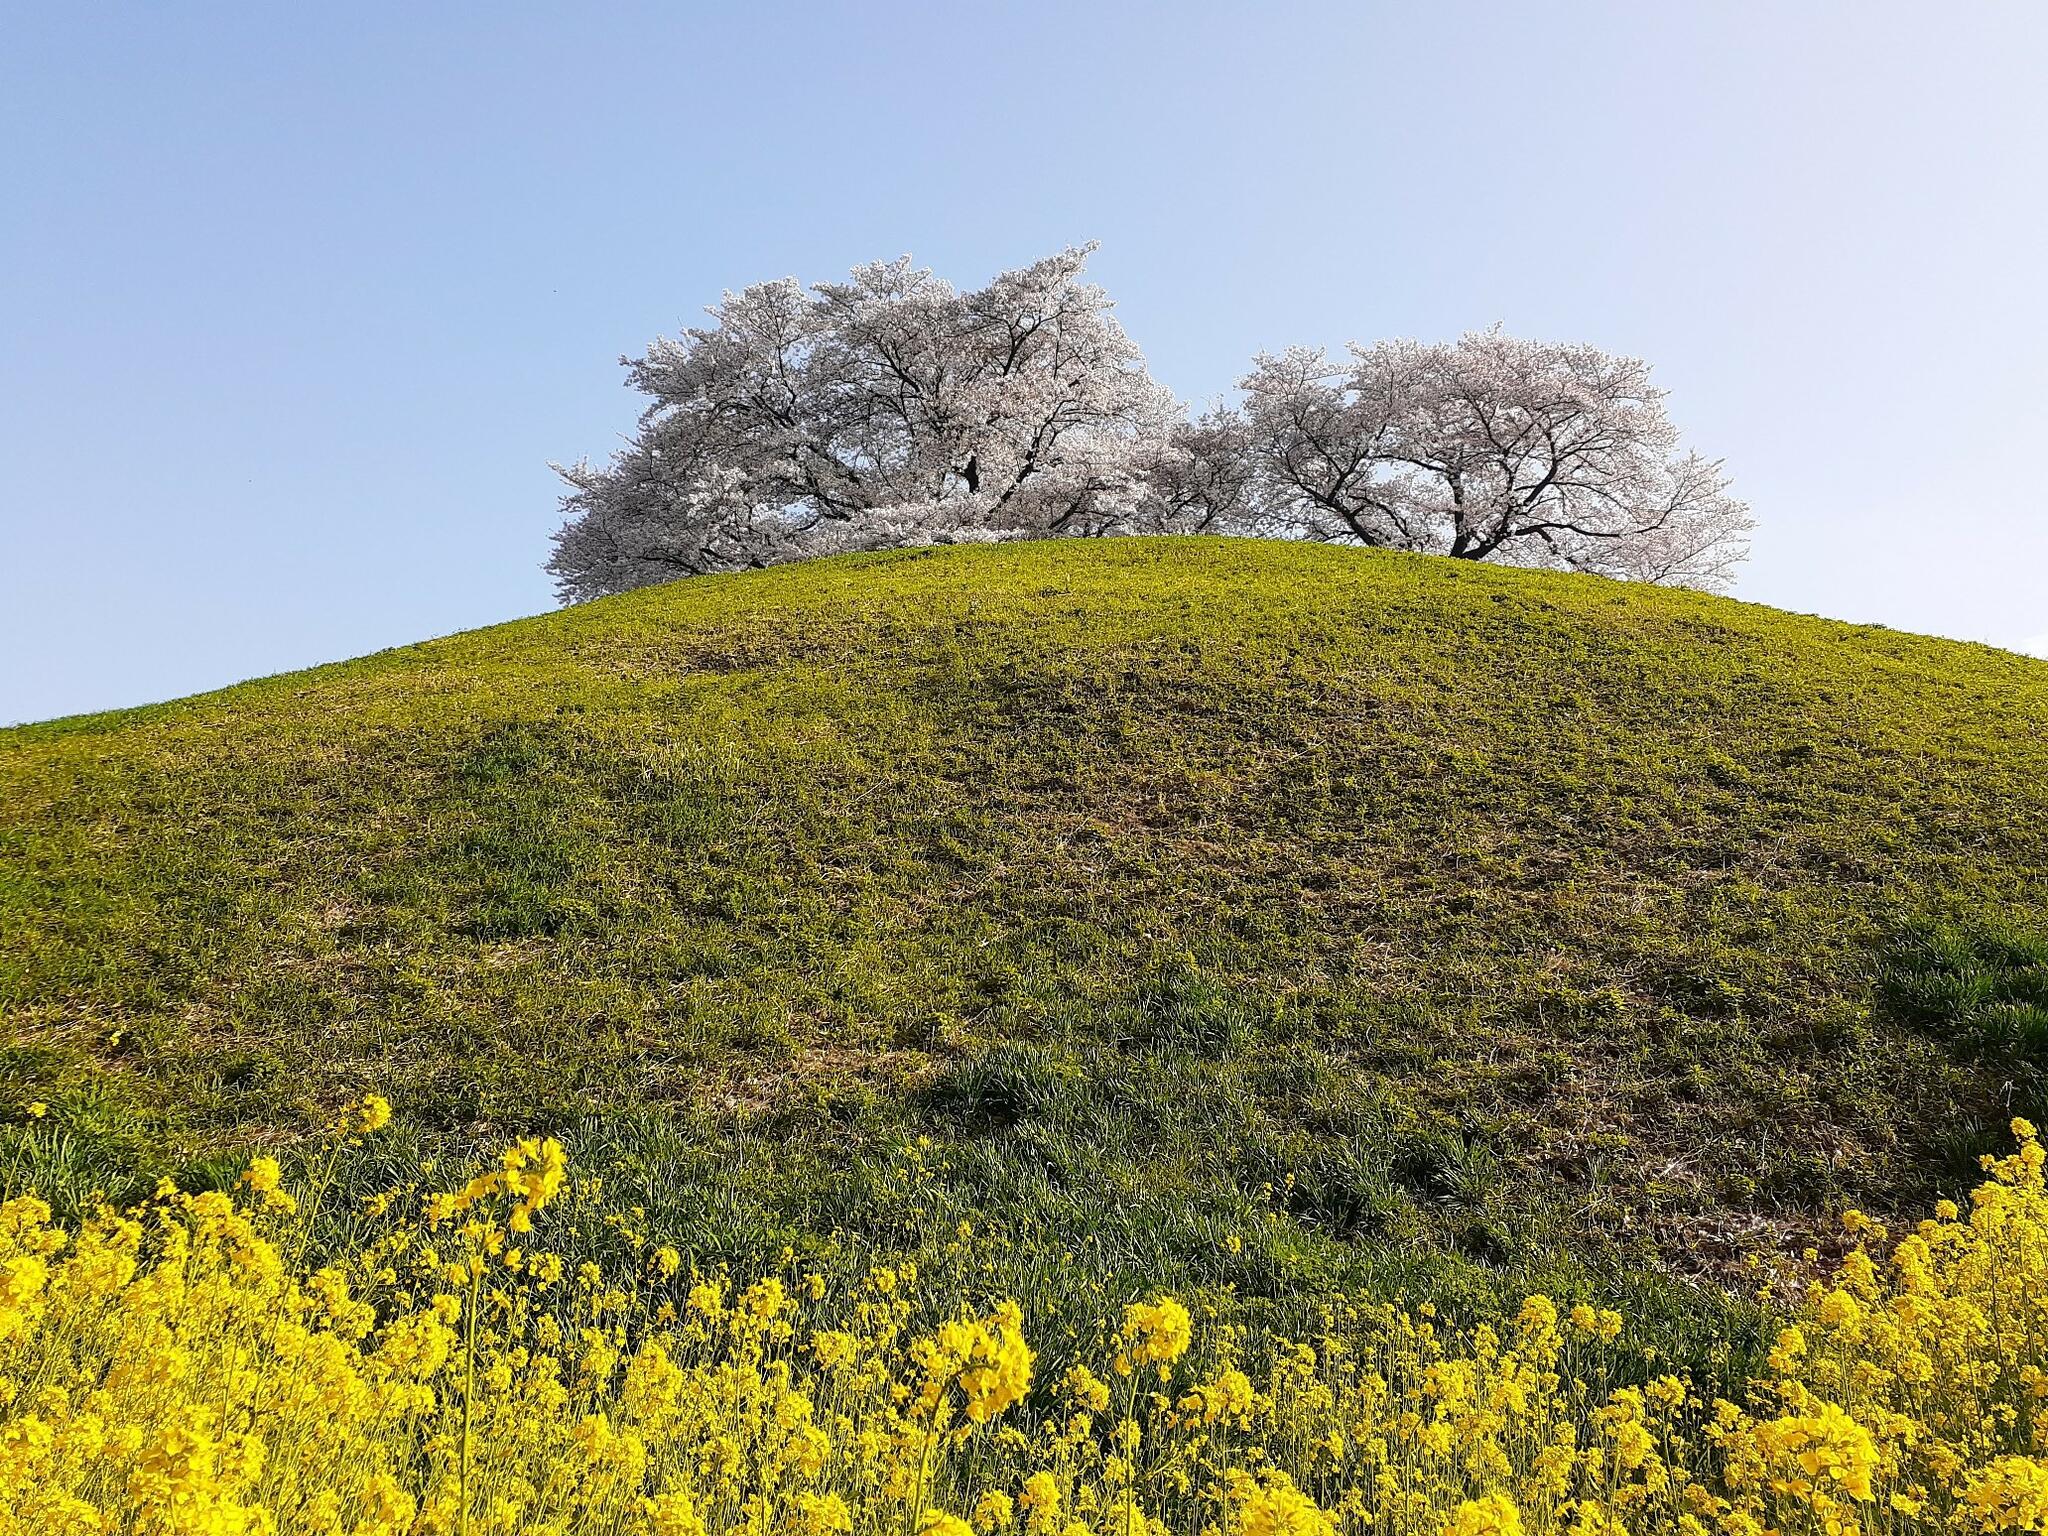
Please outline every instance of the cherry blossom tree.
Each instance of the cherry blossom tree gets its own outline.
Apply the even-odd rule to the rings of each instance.
[[[1495,329],[1436,346],[1403,340],[1351,347],[1344,362],[1305,348],[1257,357],[1238,403],[1191,418],[1151,377],[1102,290],[1082,279],[1090,247],[1070,248],[964,294],[907,259],[859,267],[846,282],[805,287],[790,278],[727,294],[706,326],[658,340],[627,366],[631,384],[650,398],[634,436],[606,465],[556,466],[570,487],[549,567],[566,602],[688,575],[759,567],[803,556],[944,542],[1143,533],[1252,534],[1334,541],[1704,586],[1722,585],[1746,552],[1747,509],[1730,495],[1721,463],[1683,451],[1644,363],[1591,348],[1520,340]]]
[[[805,288],[792,278],[743,289],[710,311],[714,324],[655,341],[643,357],[626,361],[631,384],[651,398],[634,437],[607,465],[556,466],[571,487],[550,565],[564,600],[578,600],[690,574],[758,567],[801,556],[922,543],[1143,531],[1150,471],[1182,415],[1171,394],[1154,383],[1102,290],[1082,280],[1087,248],[1069,249],[964,294],[906,259],[858,268],[847,282]]]
[[[1746,552],[1747,508],[1731,496],[1721,463],[1682,451],[1647,364],[1592,347],[1524,341],[1495,329],[1436,346],[1401,340],[1353,347],[1342,364],[1311,348],[1261,356],[1241,384],[1243,441],[1256,466],[1235,519],[1301,537],[1709,587],[1723,585]]]
[[[1138,518],[1139,531],[1154,533],[1199,533],[1244,534],[1285,529],[1263,529],[1255,498],[1259,470],[1242,413],[1218,406],[1194,421],[1180,423],[1165,441],[1155,446],[1148,465],[1145,491]]]

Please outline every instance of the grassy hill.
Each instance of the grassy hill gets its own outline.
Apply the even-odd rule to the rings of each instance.
[[[1805,1241],[1843,1200],[1896,1209],[1965,1185],[2014,1104],[2036,1099],[2048,1030],[2048,665],[1989,649],[1849,626],[1681,592],[1405,556],[1246,541],[1132,540],[894,553],[688,582],[161,706],[0,731],[0,1171],[69,1205],[170,1169],[225,1179],[254,1144],[286,1146],[350,1094],[387,1092],[426,1152],[462,1151],[519,1129],[554,1130],[695,1252],[736,1255],[864,1232],[916,1247],[968,1218],[1031,1258],[1269,1295],[1309,1281],[1480,1296],[1501,1276],[1550,1275],[1564,1288],[1681,1287],[1755,1249]]]

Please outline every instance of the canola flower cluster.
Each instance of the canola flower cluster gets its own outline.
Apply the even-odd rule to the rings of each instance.
[[[877,1266],[836,1287],[795,1265],[743,1285],[632,1235],[636,1272],[622,1280],[534,1241],[544,1209],[571,1184],[559,1144],[524,1140],[461,1191],[394,1190],[369,1202],[377,1233],[345,1262],[314,1268],[296,1259],[334,1164],[298,1194],[260,1157],[233,1194],[160,1188],[153,1200],[61,1229],[31,1196],[0,1204],[0,1536],[584,1536],[1164,1536],[1757,1536],[1867,1532],[2048,1532],[2048,1201],[2035,1129],[2018,1120],[2014,1154],[1991,1160],[1966,1212],[1947,1204],[1899,1241],[1850,1212],[1858,1246],[1805,1297],[1742,1403],[1705,1399],[1679,1374],[1613,1384],[1601,1363],[1625,1322],[1617,1313],[1532,1295],[1501,1327],[1447,1328],[1431,1313],[1331,1296],[1313,1338],[1250,1337],[1165,1295],[1133,1303],[1059,1360],[1040,1357],[1017,1302],[922,1297],[913,1265]],[[390,1110],[372,1097],[344,1116],[337,1146],[378,1129]]]

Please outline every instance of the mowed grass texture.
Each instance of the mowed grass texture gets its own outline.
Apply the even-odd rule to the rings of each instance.
[[[968,1219],[1049,1263],[1081,1253],[1099,1273],[1275,1296],[1306,1283],[1459,1294],[1540,1278],[1564,1290],[1726,1270],[1739,1255],[1807,1240],[1843,1202],[1897,1211],[1967,1187],[2013,1111],[2040,1107],[2041,1035],[1978,1017],[2026,990],[2048,917],[2048,665],[1989,649],[1822,621],[1684,592],[1415,557],[1261,542],[1174,539],[1024,544],[852,557],[679,584],[162,706],[0,731],[0,1170],[69,1208],[168,1171],[224,1180],[367,1089],[388,1094],[429,1153],[550,1131],[687,1251],[733,1259],[865,1232],[907,1251]],[[1995,986],[1939,978],[1999,964]]]

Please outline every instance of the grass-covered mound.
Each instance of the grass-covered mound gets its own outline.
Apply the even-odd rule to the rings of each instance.
[[[1809,619],[1695,594],[1422,558],[1230,540],[1133,540],[907,552],[691,581],[181,702],[0,732],[0,1120],[0,1169],[68,1204],[168,1169],[219,1179],[368,1088],[388,1094],[434,1146],[553,1131],[694,1254],[741,1259],[842,1229],[939,1242],[956,1217],[1159,1284],[1484,1286],[1489,1275],[1697,1269],[1797,1233],[1842,1201],[1888,1210],[1965,1186],[2037,1079],[2027,948],[2048,930],[2048,665],[1988,649]]]

